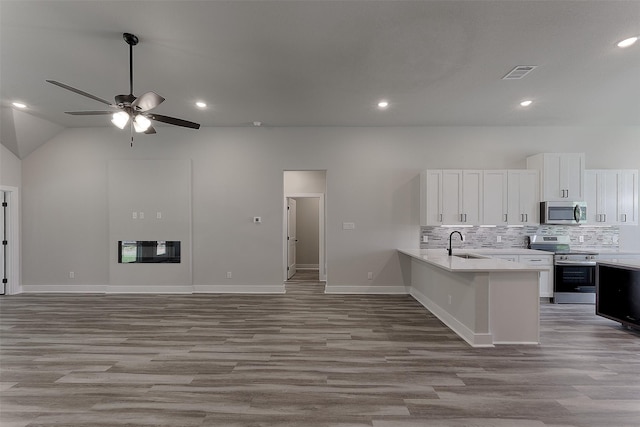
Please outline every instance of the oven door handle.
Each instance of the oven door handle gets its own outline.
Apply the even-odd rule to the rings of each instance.
[[[557,261],[556,260],[555,265],[566,266],[595,266],[597,262],[593,261],[583,261],[585,262],[577,261]]]

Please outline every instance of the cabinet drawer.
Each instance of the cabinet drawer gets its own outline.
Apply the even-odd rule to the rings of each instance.
[[[551,266],[553,263],[552,257],[548,256],[523,255],[521,254],[519,258],[520,262],[532,265],[546,265]]]
[[[517,262],[518,260],[518,256],[516,255],[495,255],[491,257],[493,258],[502,259],[514,262]]]

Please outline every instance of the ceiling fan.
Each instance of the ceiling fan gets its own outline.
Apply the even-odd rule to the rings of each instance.
[[[196,129],[200,129],[200,124],[177,118],[157,114],[150,112],[164,101],[163,97],[153,92],[146,92],[139,97],[133,96],[133,46],[137,45],[139,40],[134,34],[124,33],[123,38],[129,46],[130,74],[130,90],[128,95],[116,95],[114,103],[60,82],[52,80],[46,80],[47,82],[108,105],[112,109],[105,111],[72,111],[64,113],[72,115],[112,115],[112,123],[122,130],[129,122],[131,131],[131,143],[133,146],[133,131],[148,134],[155,134],[156,130],[151,124],[151,120],[172,125]]]

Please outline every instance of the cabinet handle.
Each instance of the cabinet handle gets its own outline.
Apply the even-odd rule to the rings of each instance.
[[[521,214],[521,222],[524,222],[524,214]]]
[[[566,197],[569,198],[569,191],[567,188],[566,193]]]
[[[504,222],[508,222],[508,215],[506,214],[504,214]]]
[[[627,214],[622,214],[623,218],[622,222],[626,222],[627,220]]]
[[[441,214],[443,213],[439,214],[439,222],[442,222],[443,220],[443,214]]]
[[[606,222],[606,214],[603,214],[603,222]]]
[[[464,214],[464,222],[467,222],[467,214]]]
[[[528,222],[528,214],[525,214],[525,222]]]

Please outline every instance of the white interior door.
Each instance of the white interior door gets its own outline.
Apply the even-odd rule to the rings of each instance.
[[[296,234],[296,217],[297,213],[296,208],[296,200],[292,198],[287,198],[287,261],[287,279],[290,279],[296,272],[296,245],[297,241]]]

